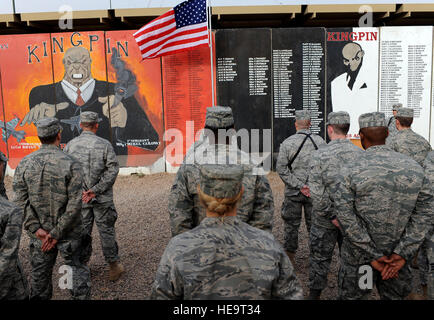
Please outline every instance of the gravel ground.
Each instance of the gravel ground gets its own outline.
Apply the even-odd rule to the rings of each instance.
[[[114,186],[115,202],[118,213],[116,228],[121,260],[126,269],[126,273],[116,282],[108,281],[108,268],[103,257],[97,229],[94,225],[94,250],[89,265],[91,269],[92,285],[92,299],[146,299],[150,293],[152,284],[160,259],[167,244],[170,239],[170,230],[168,210],[168,194],[174,178],[174,174],[163,173],[151,175],[145,175],[119,176]],[[308,295],[308,259],[309,255],[308,242],[308,235],[304,223],[302,223],[299,236],[299,248],[296,255],[296,272],[303,286],[304,294]],[[283,224],[280,214],[281,205],[283,201],[284,186],[276,173],[270,173],[268,178],[273,191],[275,205],[273,233],[277,240],[283,243]],[[338,250],[335,249],[334,255],[329,276],[329,287],[322,292],[322,299],[336,299],[337,293]],[[58,284],[59,275],[57,271],[62,263],[62,259],[59,257],[53,273],[53,299],[69,299],[69,292],[59,289]],[[28,246],[29,240],[27,235],[23,233],[20,252],[20,258],[24,267],[26,274],[30,275],[29,251]],[[7,177],[5,181],[8,195],[12,197],[11,178]],[[376,298],[378,294],[374,292],[372,298]]]

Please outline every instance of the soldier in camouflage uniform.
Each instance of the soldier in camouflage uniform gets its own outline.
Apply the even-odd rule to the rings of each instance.
[[[119,171],[119,166],[116,155],[110,142],[96,135],[98,128],[98,114],[94,112],[81,112],[80,119],[80,126],[83,131],[80,135],[69,142],[64,149],[64,152],[72,156],[81,163],[84,174],[84,184],[82,214],[83,224],[87,240],[87,245],[83,252],[82,262],[88,263],[92,252],[92,238],[91,238],[94,220],[100,234],[102,250],[106,261],[110,265],[109,274],[109,280],[116,281],[124,271],[124,266],[119,262],[118,249],[115,233],[115,223],[117,219],[117,214],[113,200],[113,187]]]
[[[206,209],[206,217],[199,226],[192,230],[181,234],[171,239],[161,259],[152,290],[151,299],[183,299],[188,300],[201,299],[303,299],[302,289],[290,261],[280,245],[270,233],[250,226],[237,217],[237,204],[242,195],[244,182],[242,182],[244,171],[240,165],[202,165],[200,169],[200,179],[197,187],[201,203]]]
[[[0,181],[0,197],[5,197],[3,198],[8,199],[5,188],[4,181],[7,164],[7,159],[5,155],[1,152],[0,153],[0,172],[1,176]]]
[[[410,108],[399,108],[397,112],[396,120],[396,124],[398,132],[389,140],[387,144],[391,149],[395,151],[406,155],[412,158],[422,166],[425,160],[427,155],[432,149],[428,141],[420,135],[416,133],[411,129],[411,125],[413,121],[414,111]]]
[[[432,149],[428,141],[411,129],[411,125],[413,121],[414,113],[413,109],[409,108],[399,108],[396,115],[396,126],[398,131],[387,143],[394,151],[402,153],[409,156],[423,166],[425,160],[427,155]],[[424,295],[426,298],[427,290],[428,258],[427,257],[427,243],[424,241],[419,251],[417,258],[417,265],[415,262],[413,266],[419,268],[419,275]]]
[[[23,218],[23,211],[4,198],[0,196],[0,300],[23,300],[28,298],[27,279],[23,273],[18,254],[22,230]],[[0,181],[3,176],[3,172],[0,167]]]
[[[271,188],[265,175],[261,174],[259,168],[250,160],[249,155],[241,151],[234,143],[230,144],[226,136],[220,141],[217,131],[221,129],[233,129],[234,123],[232,109],[228,107],[209,107],[207,111],[205,125],[206,131],[205,143],[196,143],[194,152],[189,152],[179,169],[169,195],[169,209],[172,237],[198,226],[205,217],[205,209],[200,204],[197,189],[199,181],[199,164],[240,164],[244,170],[243,185],[245,190],[239,205],[237,214],[241,220],[255,227],[271,232],[274,206]],[[210,134],[216,135],[216,140],[208,138]]]
[[[32,268],[30,299],[50,299],[52,295],[52,274],[58,252],[63,256],[65,264],[72,273],[72,287],[70,291],[73,299],[90,299],[90,270],[80,262],[81,240],[83,230],[81,216],[83,174],[79,163],[70,156],[62,152],[59,147],[61,136],[61,128],[58,118],[43,118],[36,123],[38,136],[42,143],[41,148],[22,159],[15,172],[13,187],[16,197],[16,202],[25,215],[24,228],[28,233],[30,238],[30,259]]]
[[[360,135],[362,145],[366,151],[351,164],[342,168],[335,197],[335,210],[338,222],[344,237],[341,249],[341,261],[339,273],[339,299],[366,299],[370,294],[370,288],[361,285],[365,267],[373,266],[372,283],[376,285],[381,299],[404,299],[411,291],[411,273],[407,262],[412,259],[428,231],[428,227],[432,220],[433,197],[431,187],[424,177],[423,169],[410,157],[393,151],[384,144],[388,131],[383,113],[376,112],[361,115],[359,119]]]
[[[388,123],[389,135],[386,139],[386,145],[392,137],[398,132],[396,125],[396,118],[397,110],[402,107],[402,103],[392,104],[392,110],[393,114],[390,118],[389,116]]]
[[[312,152],[311,167],[309,178],[309,185],[313,204],[312,215],[312,223],[309,240],[310,248],[309,283],[310,292],[309,299],[319,299],[321,292],[327,285],[327,278],[332,258],[335,245],[341,237],[339,230],[337,227],[336,214],[334,207],[334,197],[337,187],[337,177],[340,171],[341,166],[354,161],[364,152],[345,137],[350,127],[350,117],[347,112],[341,111],[328,114],[327,133],[331,141],[327,145],[323,145],[316,151]]]
[[[426,239],[428,264],[429,268],[427,274],[427,298],[434,301],[434,230],[434,219],[431,218],[431,228],[430,237]],[[431,151],[428,155],[424,163],[425,173],[426,178],[429,182],[431,186],[431,192],[434,193],[434,151]],[[434,209],[432,206],[431,208],[432,212]]]
[[[280,146],[276,167],[276,170],[285,185],[285,198],[282,207],[281,214],[284,221],[284,247],[293,264],[296,251],[298,247],[298,234],[302,216],[303,209],[308,232],[310,232],[312,205],[308,183],[309,168],[309,162],[313,152],[326,142],[319,136],[311,133],[310,129],[311,123],[311,119],[310,112],[303,110],[297,110],[295,113],[295,123],[296,133],[285,140]]]

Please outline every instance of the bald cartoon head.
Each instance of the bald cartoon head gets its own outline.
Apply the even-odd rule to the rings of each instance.
[[[348,67],[349,68],[351,72],[353,72],[357,71],[361,64],[363,60],[364,52],[359,44],[353,42],[349,42],[351,43],[346,44],[342,50],[343,61],[344,65]]]
[[[78,88],[83,84],[90,79],[91,75],[91,60],[89,51],[83,47],[75,47],[68,49],[65,53],[63,60],[65,71],[64,79]]]

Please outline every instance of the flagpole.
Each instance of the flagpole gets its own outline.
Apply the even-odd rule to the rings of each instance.
[[[213,44],[212,38],[212,34],[211,19],[212,15],[211,10],[211,0],[207,0],[206,2],[207,10],[208,34],[210,51],[210,56],[211,62],[210,60],[211,71],[212,99],[212,106],[215,106],[215,100],[214,81],[214,74],[213,47],[212,42]]]

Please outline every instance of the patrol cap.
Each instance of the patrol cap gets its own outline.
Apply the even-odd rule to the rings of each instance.
[[[0,153],[0,162],[7,162],[8,160],[6,156],[1,152]]]
[[[399,108],[397,111],[396,117],[402,117],[413,118],[414,116],[414,110],[411,108]]]
[[[218,129],[221,128],[226,128],[234,125],[234,120],[232,110],[230,107],[216,106],[214,107],[208,107],[206,112],[206,116],[205,125],[206,127]]]
[[[52,118],[44,118],[39,120],[35,123],[37,128],[37,135],[42,138],[54,136],[62,130],[62,128],[58,119],[54,118],[50,117]]]
[[[204,164],[200,168],[200,190],[207,195],[217,198],[232,198],[239,194],[242,187],[242,181],[244,174],[243,166],[233,164],[233,165]]]
[[[365,113],[359,116],[359,127],[360,129],[364,128],[373,127],[386,127],[385,114],[381,112],[374,112],[370,113]]]
[[[347,112],[343,111],[338,111],[340,112],[332,112],[328,114],[327,119],[327,125],[340,124],[350,124],[350,116]]]
[[[95,123],[99,121],[98,114],[95,112],[89,111],[85,111],[80,114],[80,122],[89,123]]]
[[[296,110],[295,113],[295,119],[298,120],[311,120],[311,113],[307,110]]]
[[[395,111],[396,111],[400,108],[402,108],[402,104],[401,103],[397,103],[392,105],[392,110]]]

